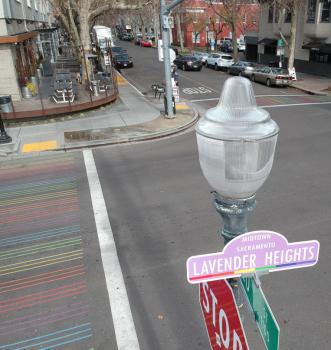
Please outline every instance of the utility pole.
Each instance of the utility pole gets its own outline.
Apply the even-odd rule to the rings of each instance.
[[[170,4],[166,5],[165,0],[160,0],[160,21],[162,29],[162,34],[163,54],[165,74],[166,89],[165,93],[166,101],[166,114],[168,118],[174,118],[172,102],[173,95],[172,92],[171,71],[170,52],[170,31],[171,29],[169,23],[169,17],[170,11],[184,0],[175,0]]]

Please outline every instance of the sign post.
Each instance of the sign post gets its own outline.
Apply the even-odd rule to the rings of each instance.
[[[214,350],[249,350],[246,337],[243,328],[235,301],[232,289],[228,282],[224,280],[219,280],[217,281],[207,282],[201,283],[199,291],[201,308],[204,316],[205,323],[209,337],[211,348]]]
[[[255,278],[251,277],[240,277],[240,283],[241,287],[250,308],[253,318],[257,325],[265,345],[268,350],[279,350],[279,338],[280,330],[279,326],[265,297],[259,282],[259,278],[255,274]]]

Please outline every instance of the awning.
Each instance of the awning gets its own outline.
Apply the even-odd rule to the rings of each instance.
[[[246,45],[257,45],[258,43],[258,38],[253,36],[245,36],[245,41]]]
[[[267,38],[263,38],[263,39],[258,41],[258,44],[270,46],[277,46],[277,39]]]
[[[310,42],[308,43],[303,45],[302,48],[303,49],[308,49],[313,51],[317,51],[321,53],[330,54],[331,54],[331,44],[322,43],[318,42]]]
[[[0,44],[7,44],[18,43],[29,39],[34,37],[38,35],[38,31],[30,31],[32,32],[27,32],[14,35],[4,36],[0,36]]]

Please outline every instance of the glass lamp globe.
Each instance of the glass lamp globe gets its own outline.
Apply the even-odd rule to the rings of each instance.
[[[209,109],[196,126],[196,132],[200,164],[202,171],[210,186],[224,198],[239,199],[248,198],[255,194],[265,181],[271,171],[279,129],[278,125],[271,119],[269,113],[257,106],[251,82],[247,79],[242,77],[231,77],[226,80],[218,105],[214,108]]]

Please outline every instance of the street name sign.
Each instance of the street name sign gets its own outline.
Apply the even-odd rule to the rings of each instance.
[[[240,279],[241,287],[245,296],[251,311],[254,319],[257,325],[265,345],[268,350],[279,350],[279,339],[280,329],[268,303],[265,297],[261,287],[259,283],[256,283],[256,278],[258,281],[258,277],[241,277]]]
[[[199,291],[200,301],[201,306],[205,321],[205,323],[209,337],[211,348],[214,350],[249,350],[246,337],[243,328],[235,301],[233,292],[231,287],[226,280],[219,280],[215,281],[201,283]]]
[[[291,243],[290,244],[282,234],[271,231],[254,231],[240,235],[229,242],[224,248],[222,252],[203,255],[193,256],[188,259],[186,264],[187,270],[187,278],[188,282],[194,284],[209,281],[238,277],[245,274],[262,271],[267,271],[271,272],[306,267],[315,265],[318,261],[319,249],[319,242],[315,240]]]

